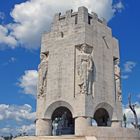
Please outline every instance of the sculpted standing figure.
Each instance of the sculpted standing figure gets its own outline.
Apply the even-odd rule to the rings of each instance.
[[[93,76],[95,76],[94,73],[94,63],[91,55],[89,55],[88,62],[88,94],[92,94],[92,86],[94,78]]]
[[[91,92],[92,86],[93,70],[93,61],[91,55],[92,50],[89,54],[88,49],[88,48],[86,44],[83,44],[80,49],[80,55],[78,57],[78,70],[79,82],[78,84],[80,88],[80,93],[85,94],[91,94],[92,90]]]
[[[41,63],[40,63],[38,68],[39,78],[38,92],[38,96],[43,96],[44,94],[44,90],[46,86],[46,82],[48,67],[48,53],[42,53],[40,57],[41,61]]]
[[[54,136],[58,135],[57,130],[58,132],[58,118],[54,118],[56,119],[52,122],[52,135]]]
[[[63,128],[68,127],[67,112],[63,112],[65,113],[62,115],[62,126],[65,127]]]
[[[119,63],[119,59],[116,59],[115,61],[114,68],[115,73],[114,71],[115,75],[115,82],[116,90],[116,94],[120,102],[121,100],[122,102],[122,93],[121,89],[120,76],[120,70]]]

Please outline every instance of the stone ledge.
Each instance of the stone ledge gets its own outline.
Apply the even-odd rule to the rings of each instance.
[[[24,137],[20,137],[13,139],[16,140],[86,140],[85,137],[79,137],[81,136],[77,137],[79,136],[28,136]]]
[[[88,127],[87,129],[82,131],[82,133],[86,136],[94,136],[98,139],[96,140],[140,140],[140,131],[135,129],[127,128],[120,128],[104,127]]]
[[[140,140],[140,131],[135,129],[121,128],[114,128],[98,127],[89,127],[85,130],[83,130],[83,134],[85,135],[82,136],[69,135],[55,136],[32,136],[20,137],[13,139],[16,140]],[[85,134],[84,133],[85,131]]]

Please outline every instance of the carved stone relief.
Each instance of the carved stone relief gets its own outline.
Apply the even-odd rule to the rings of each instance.
[[[81,46],[77,47],[77,71],[78,79],[79,93],[85,94],[89,95],[92,94],[93,77],[94,65],[92,54],[93,48],[89,46],[85,45],[87,44],[82,44]]]
[[[115,79],[116,93],[116,95],[119,101],[122,101],[122,94],[120,80],[120,70],[119,63],[119,59],[116,59],[114,62],[114,71],[115,77],[114,75]]]
[[[38,97],[43,96],[44,96],[45,89],[47,84],[47,76],[48,66],[48,62],[49,52],[45,53],[41,53],[40,60],[41,58],[41,61],[38,67],[38,76],[39,74],[38,78],[39,76],[38,81],[39,81],[38,84],[39,82],[38,87]]]

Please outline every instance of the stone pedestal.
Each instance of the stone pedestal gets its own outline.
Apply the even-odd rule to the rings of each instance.
[[[13,140],[140,140],[140,131],[135,129],[121,128],[102,127],[87,127],[84,133],[86,134],[83,136],[67,135],[69,136],[33,136],[31,137],[32,136],[24,137],[19,137]],[[80,119],[76,120],[80,122],[85,119],[78,118]],[[85,122],[87,121],[83,121]],[[80,128],[80,125],[79,126]]]
[[[86,130],[89,125],[90,127],[92,122],[90,117],[86,118],[88,117],[78,117],[76,118],[75,119],[75,135],[78,136],[83,136],[85,131]]]
[[[122,121],[118,119],[116,111],[116,109],[113,113],[112,119],[111,122],[112,122],[111,127],[118,128],[122,127]]]
[[[39,136],[51,136],[52,129],[52,125],[51,120],[47,119],[38,119],[36,122],[36,135]]]

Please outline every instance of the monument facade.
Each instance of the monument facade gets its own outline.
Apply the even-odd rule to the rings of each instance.
[[[65,130],[59,133],[74,134],[80,134],[82,130],[86,126],[92,126],[92,119],[94,119],[98,126],[111,127],[121,127],[122,123],[122,100],[120,70],[119,64],[120,58],[118,40],[112,36],[112,32],[110,28],[106,24],[105,20],[100,20],[96,14],[94,13],[89,14],[87,9],[84,7],[80,7],[77,12],[67,11],[65,15],[56,14],[54,18],[51,30],[49,33],[45,33],[42,38],[41,51],[40,57],[41,61],[38,69],[39,75],[38,89],[37,100],[37,110],[36,131],[36,135],[57,135],[56,133],[58,126],[63,130],[64,127]],[[63,123],[66,123],[65,128]],[[65,113],[65,119],[63,118]],[[60,121],[62,125],[59,125]]]
[[[118,40],[112,37],[112,32],[104,20],[100,20],[95,13],[89,14],[87,9],[84,7],[80,7],[77,12],[67,11],[65,15],[56,14],[53,21],[52,27],[50,32],[43,35],[42,40],[40,58],[41,61],[38,68],[39,77],[38,84],[37,102],[36,131],[36,136],[22,137],[16,138],[16,140],[67,140],[65,139],[72,140],[140,140],[140,132],[138,129],[122,128],[122,103],[121,80],[119,62],[120,64],[119,47]],[[96,120],[97,126],[92,126],[92,120]]]

